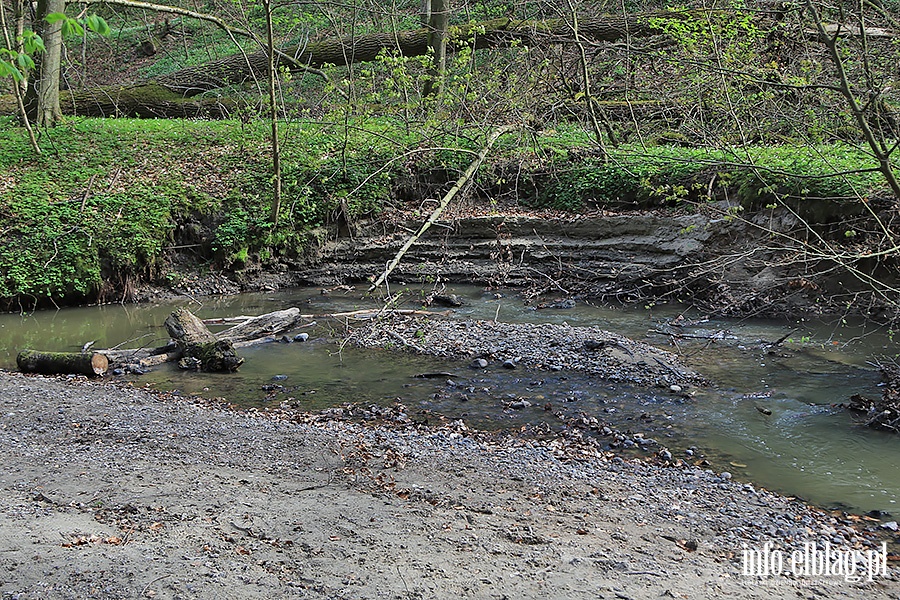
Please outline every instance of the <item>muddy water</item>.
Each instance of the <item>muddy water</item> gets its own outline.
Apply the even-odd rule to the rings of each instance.
[[[450,364],[432,359],[389,352],[363,352],[324,341],[334,324],[321,320],[306,343],[262,345],[241,350],[247,361],[235,375],[205,375],[181,372],[168,365],[135,379],[159,388],[226,399],[247,406],[263,406],[285,401],[313,410],[348,402],[381,403],[403,402],[414,413],[426,410],[486,428],[516,427],[544,423],[555,429],[563,426],[553,413],[592,415],[623,431],[647,433],[678,455],[696,447],[695,457],[705,454],[715,467],[763,487],[798,496],[821,505],[894,512],[900,492],[900,438],[861,428],[847,412],[833,406],[855,393],[878,396],[878,375],[867,362],[878,356],[896,354],[896,348],[883,330],[850,323],[838,323],[705,320],[698,314],[684,313],[688,326],[670,327],[681,311],[675,307],[611,308],[579,304],[570,309],[529,307],[513,294],[498,298],[474,288],[454,288],[468,303],[454,312],[456,317],[594,325],[680,352],[688,363],[715,382],[688,400],[661,390],[646,390],[598,382],[579,376],[494,369],[474,372],[464,364]],[[175,306],[188,306],[201,317],[258,314],[297,305],[306,313],[324,313],[375,306],[376,300],[339,292],[323,295],[317,290],[296,290],[274,294],[254,294],[203,300],[203,305],[187,300],[150,305],[89,307],[22,315],[0,314],[0,368],[15,369],[15,354],[24,347],[52,350],[77,350],[92,340],[95,348],[153,346],[166,342],[163,321]],[[421,302],[421,292],[406,290],[404,306],[415,307]],[[765,345],[793,331],[786,342],[774,353]],[[437,378],[415,378],[415,374],[448,372]],[[508,406],[524,399],[532,405],[518,410]],[[681,334],[676,348],[668,331]]]

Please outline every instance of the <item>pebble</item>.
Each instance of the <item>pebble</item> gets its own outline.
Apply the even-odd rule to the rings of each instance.
[[[517,366],[514,360],[510,359],[506,359],[502,364],[503,368],[510,369],[516,369]]]
[[[674,393],[681,393],[683,388],[681,386],[674,384],[673,384],[669,386],[669,390]]]
[[[721,478],[727,481],[732,479],[732,475],[731,473],[727,471],[723,471],[720,475]]]
[[[519,400],[511,403],[509,406],[514,409],[521,409],[526,408],[531,406],[530,402],[526,400]]]
[[[276,375],[272,376],[271,380],[274,381],[283,381],[289,378],[288,377],[287,375],[279,374],[281,375]]]
[[[895,531],[896,533],[900,527],[896,521],[890,521],[882,524],[881,526],[883,529],[887,529],[891,531]]]
[[[488,361],[482,358],[478,358],[473,361],[470,365],[471,368],[476,369],[482,369],[488,367]]]
[[[304,342],[308,340],[309,338],[309,334],[307,333],[301,333],[297,335],[292,339],[296,342]]]

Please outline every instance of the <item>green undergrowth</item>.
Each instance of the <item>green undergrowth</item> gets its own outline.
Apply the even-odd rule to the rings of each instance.
[[[354,222],[406,201],[416,206],[447,191],[480,148],[487,131],[457,126],[428,130],[385,118],[362,120],[282,123],[283,201],[277,226],[271,227],[272,187],[267,123],[223,121],[73,119],[41,136],[39,157],[29,147],[23,131],[10,121],[0,121],[0,292],[6,308],[117,299],[134,283],[165,279],[167,261],[175,252],[189,253],[203,268],[239,270],[253,264],[300,259],[308,249],[311,230],[324,224]],[[702,201],[711,190],[725,188],[749,208],[785,201],[821,205],[821,197],[840,198],[879,193],[880,177],[870,172],[841,177],[828,175],[867,166],[865,156],[834,146],[805,150],[771,147],[732,152],[670,146],[620,147],[602,156],[585,133],[569,130],[538,133],[520,132],[502,136],[477,177],[472,192],[487,200],[503,199],[533,207],[575,210],[591,207],[643,207]]]
[[[587,132],[552,135],[536,142],[545,158],[525,173],[534,190],[530,203],[533,207],[578,210],[591,206],[601,207],[642,208],[663,204],[707,201],[722,191],[736,204],[746,209],[757,209],[780,203],[788,204],[802,215],[813,220],[827,219],[860,199],[886,192],[882,175],[874,169],[874,162],[863,152],[839,144],[809,147],[785,146],[763,146],[728,149],[695,148],[667,145],[649,146],[630,144],[611,149],[605,154],[596,150],[585,152],[590,146]]]

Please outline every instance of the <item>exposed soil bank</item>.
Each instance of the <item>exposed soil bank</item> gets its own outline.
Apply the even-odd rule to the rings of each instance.
[[[459,424],[437,429],[355,424],[281,412],[268,416],[200,406],[180,398],[71,379],[67,381],[0,373],[0,459],[5,467],[0,482],[0,592],[3,598],[460,598],[691,598],[718,595],[739,598],[801,597],[890,598],[900,593],[900,582],[893,567],[872,582],[849,583],[836,576],[754,578],[741,575],[743,544],[760,549],[767,541],[790,552],[809,541],[867,548],[869,536],[851,527],[852,522],[696,467],[670,467],[614,457],[577,435],[539,441],[471,432]]]
[[[390,277],[392,284],[449,282],[522,289],[525,297],[579,297],[612,302],[679,301],[722,316],[795,316],[855,312],[872,317],[891,318],[893,308],[862,292],[858,281],[823,256],[808,256],[785,236],[802,239],[809,233],[795,216],[782,210],[745,215],[745,220],[722,218],[727,206],[723,202],[702,211],[667,209],[581,215],[562,213],[488,213],[482,203],[458,207],[414,244]],[[199,276],[189,268],[174,278],[173,292],[192,296],[304,285],[330,286],[370,281],[379,275],[422,220],[411,219],[408,211],[382,215],[377,221],[319,233],[320,244],[308,262],[257,266],[233,273],[221,272]]]

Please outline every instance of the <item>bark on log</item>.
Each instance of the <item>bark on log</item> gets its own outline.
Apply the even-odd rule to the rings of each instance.
[[[179,362],[179,366],[186,369],[198,368],[203,371],[218,372],[233,372],[243,363],[243,359],[237,356],[233,344],[227,340],[218,340],[197,317],[184,308],[175,311],[166,319],[165,324],[170,335],[176,342],[183,355]]]
[[[92,376],[100,376],[107,372],[109,365],[107,357],[100,353],[41,352],[32,350],[24,350],[18,354],[16,362],[19,369],[25,373],[56,374],[80,374]]]
[[[301,319],[300,308],[293,307],[255,317],[216,334],[216,339],[228,341],[233,343],[276,335],[292,329]]]
[[[143,366],[155,364],[159,364],[159,356],[165,356],[180,352],[175,343],[171,341],[166,345],[154,348],[120,349],[104,349],[95,351],[106,356],[109,360],[110,368],[136,364]]]

